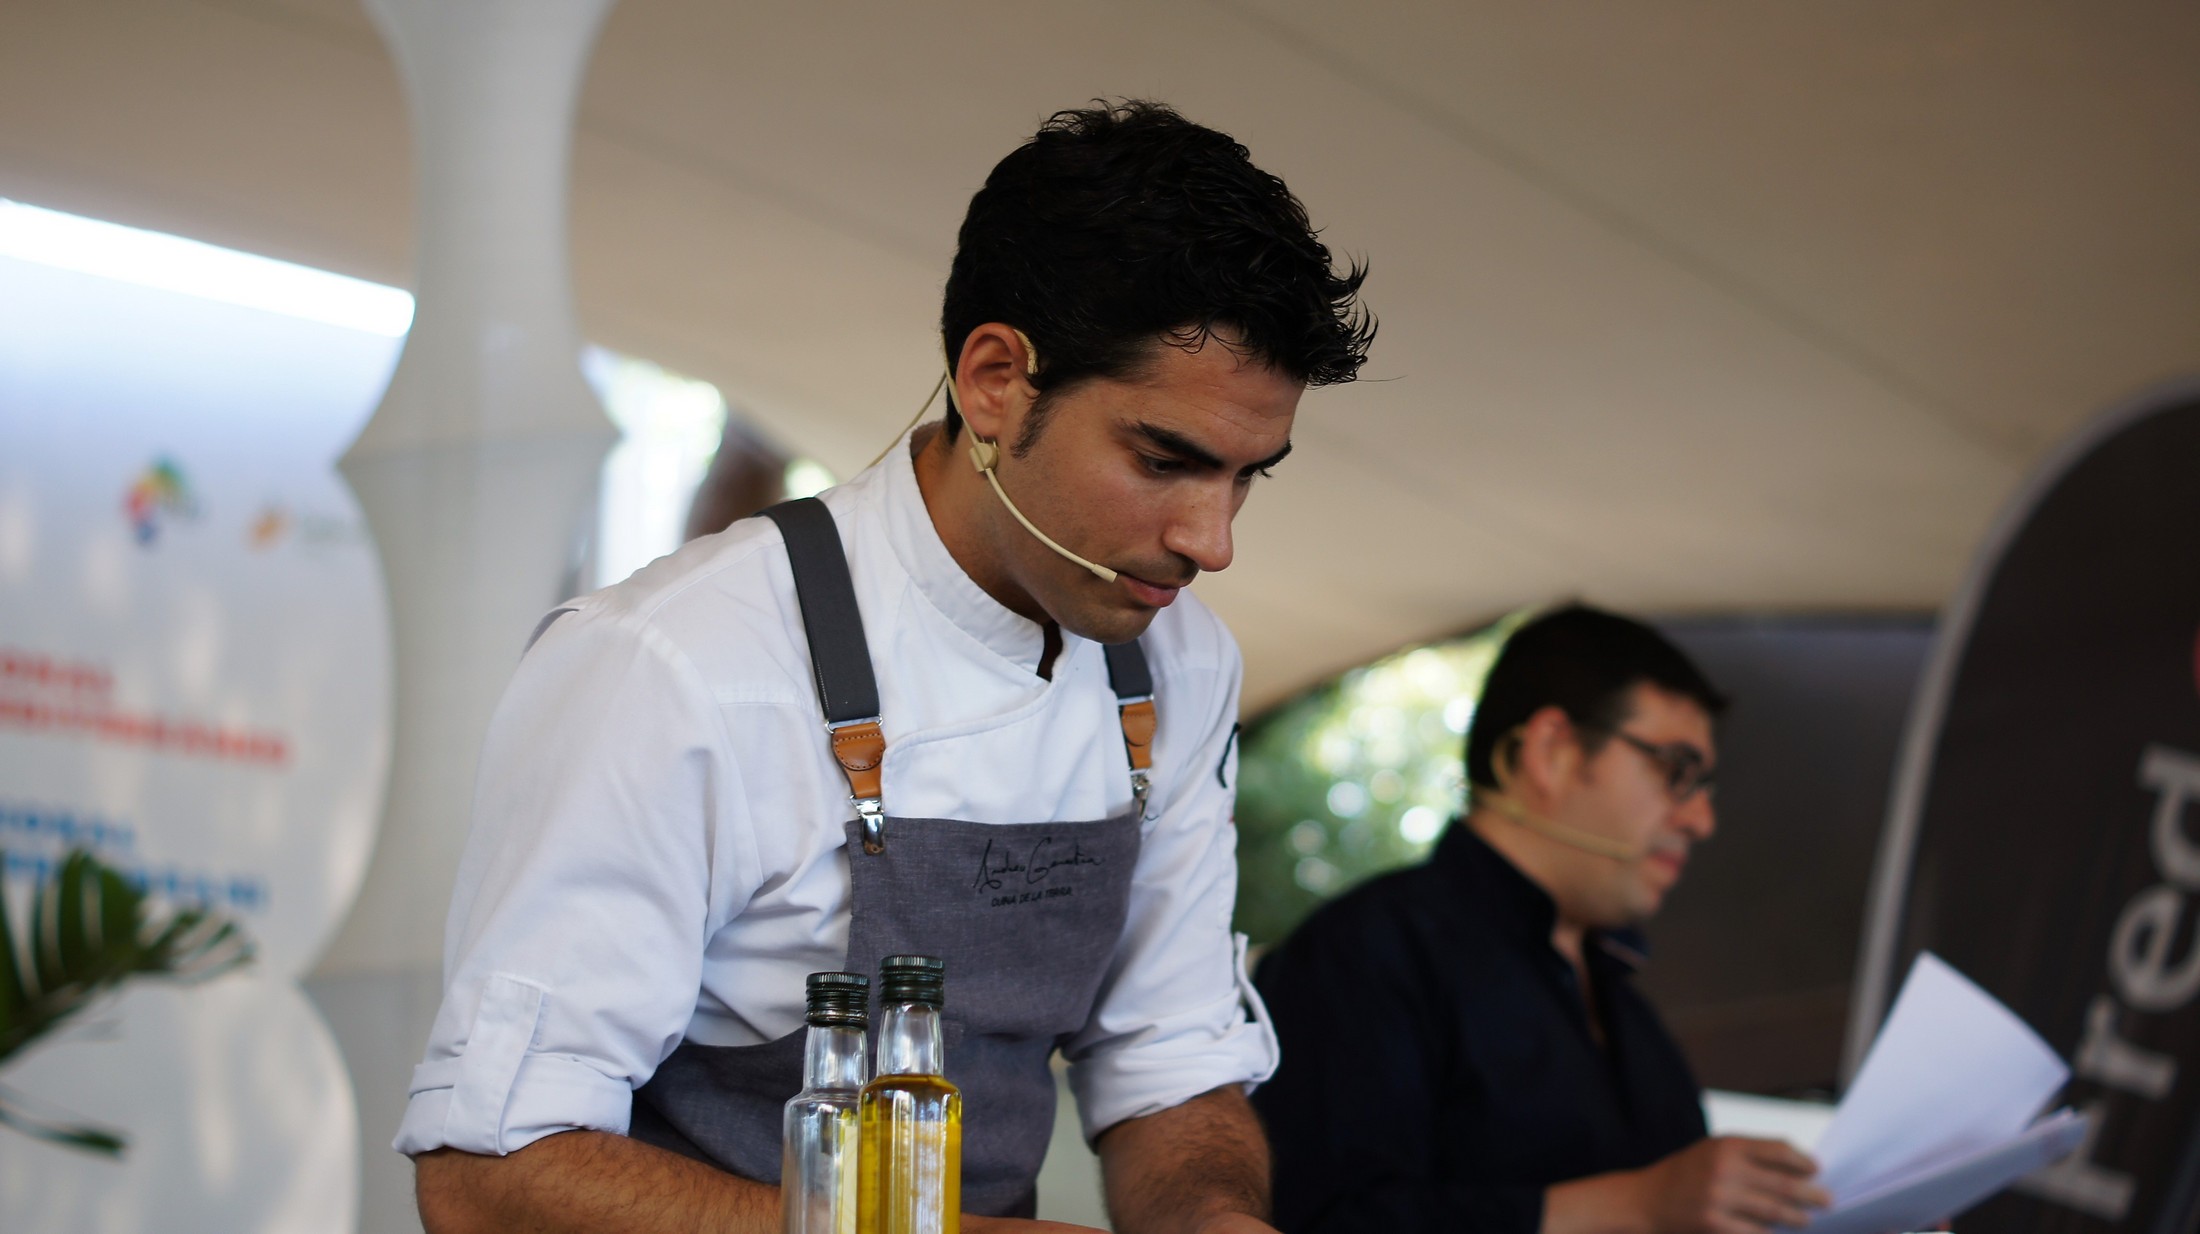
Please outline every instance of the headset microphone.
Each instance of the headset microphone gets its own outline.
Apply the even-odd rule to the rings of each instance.
[[[1055,541],[1040,530],[1022,513],[1005,492],[995,472],[999,452],[996,444],[978,439],[973,431],[971,456],[974,467],[986,477],[1000,501],[1024,528],[1050,550],[1107,582],[1113,583],[1118,577],[1117,572],[1084,558]]]
[[[1116,581],[1118,573],[1084,558],[1058,543],[1039,529],[1017,507],[1005,492],[996,474],[1000,453],[997,443],[980,439],[972,426],[970,456],[974,468],[986,477],[1001,503],[1030,534],[1055,553],[1109,583]],[[1029,339],[1019,330],[1016,334],[1026,347],[1027,374],[1035,375],[1037,371],[1036,352]],[[950,404],[960,411],[951,368],[943,380]]]
[[[1646,857],[1649,850],[1564,825],[1531,812],[1511,796],[1478,790],[1474,794],[1475,804],[1487,804],[1497,813],[1528,830],[1560,844],[1615,861],[1632,863]]]

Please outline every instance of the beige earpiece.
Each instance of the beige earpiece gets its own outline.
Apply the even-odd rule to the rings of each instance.
[[[1475,805],[1486,805],[1499,815],[1538,835],[1577,850],[1621,862],[1635,862],[1646,856],[1648,851],[1606,837],[1581,830],[1531,812],[1520,802],[1505,792],[1493,792],[1477,787],[1472,794]],[[1493,753],[1493,762],[1505,764],[1505,770],[1515,770],[1524,736],[1524,728],[1516,728],[1502,737]]]
[[[953,371],[943,355],[943,372],[918,410],[892,441],[888,442],[866,467],[876,466],[893,447],[894,442],[898,441],[919,423],[944,390],[952,407],[956,402],[953,386]],[[1035,347],[1028,336],[1018,328],[1010,327],[1026,350],[1026,374],[1035,377],[1039,368]],[[978,470],[985,471],[997,462],[998,448],[989,443],[982,443],[989,452],[989,461],[978,466]],[[971,435],[976,442],[975,432]]]
[[[996,473],[1000,458],[999,444],[978,437],[973,427],[969,453],[974,469],[986,478],[1002,504],[1028,532],[1056,554],[1088,571],[1105,582],[1113,583],[1118,577],[1117,572],[1089,560],[1064,547],[1036,527],[1006,494]],[[1021,330],[1010,327],[1025,347],[1027,375],[1035,376],[1039,370],[1036,348]],[[954,391],[953,377],[951,369],[945,379],[950,404],[959,406]]]
[[[1647,855],[1647,851],[1614,840],[1565,825],[1531,812],[1510,796],[1477,789],[1474,795],[1475,804],[1489,806],[1493,811],[1527,830],[1568,847],[1619,862],[1634,862]]]

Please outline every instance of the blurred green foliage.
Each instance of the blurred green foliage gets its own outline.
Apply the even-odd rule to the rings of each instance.
[[[1443,827],[1458,813],[1464,787],[1463,743],[1482,684],[1506,636],[1530,614],[1522,611],[1476,633],[1405,650],[1353,670],[1272,709],[1250,723],[1242,735],[1236,812],[1240,876],[1235,927],[1261,946],[1277,943],[1317,905],[1375,874],[1422,859]]]
[[[0,876],[0,1066],[5,1064],[133,977],[156,976],[187,983],[205,980],[250,962],[253,947],[237,923],[210,909],[189,906],[161,913],[130,880],[82,849],[71,851],[35,888],[20,932],[8,905],[5,878]],[[121,1133],[97,1127],[56,1122],[31,1112],[16,1095],[0,1088],[0,1123],[36,1137],[108,1156],[120,1155],[126,1143]],[[5,854],[0,854],[0,871],[6,870]]]

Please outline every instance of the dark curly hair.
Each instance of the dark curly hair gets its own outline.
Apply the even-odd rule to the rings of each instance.
[[[1001,160],[969,205],[944,293],[941,329],[951,367],[973,329],[994,320],[1020,328],[1032,339],[1042,365],[1032,381],[1041,393],[1016,452],[1034,440],[1050,394],[1090,378],[1123,378],[1137,371],[1160,339],[1192,351],[1214,336],[1311,387],[1352,381],[1364,361],[1377,326],[1357,297],[1367,269],[1357,261],[1338,274],[1302,206],[1280,179],[1254,166],[1245,147],[1226,135],[1190,122],[1164,104],[1135,100],[1055,113],[1030,140]],[[959,431],[961,416],[950,406],[946,426],[950,441]]]

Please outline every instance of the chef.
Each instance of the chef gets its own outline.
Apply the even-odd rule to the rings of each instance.
[[[1276,1047],[1229,926],[1236,885],[1231,808],[1241,662],[1230,634],[1184,587],[1232,560],[1231,522],[1257,479],[1285,457],[1301,390],[1354,378],[1374,329],[1356,302],[1362,270],[1336,271],[1297,200],[1233,141],[1153,103],[1062,112],[997,166],[967,211],[943,301],[946,409],[845,485],[736,524],[544,618],[491,724],[448,928],[444,996],[395,1146],[416,1158],[419,1207],[427,1230],[775,1231],[781,1105],[800,1085],[804,975],[911,951],[947,960],[946,1076],[963,1089],[965,1228],[1027,1226],[1054,1113],[1050,1055],[1062,1052],[1118,1231],[1266,1231],[1268,1152],[1244,1094],[1276,1067]]]

